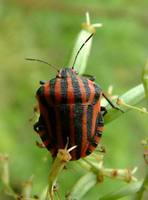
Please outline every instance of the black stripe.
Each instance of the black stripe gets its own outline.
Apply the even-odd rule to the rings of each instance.
[[[50,79],[49,90],[49,95],[50,93],[48,101],[52,101],[52,105],[50,106],[48,105],[47,109],[50,123],[51,125],[51,129],[52,135],[54,139],[54,142],[57,143],[56,132],[56,120],[55,109],[54,105],[55,107],[55,88],[56,80],[58,79],[52,79],[51,81]]]
[[[88,105],[87,112],[87,140],[90,141],[91,137],[92,124],[93,110],[93,106],[92,105]]]
[[[36,95],[37,95],[39,99],[39,104],[41,101],[41,104],[47,106],[46,99],[45,101],[44,94],[44,86],[42,86],[37,90]]]
[[[88,83],[88,79],[84,78],[81,78],[83,82],[84,87],[86,92],[86,101],[88,101],[90,96],[90,89]]]
[[[55,78],[50,80],[49,89],[49,95],[50,93],[49,98],[49,100],[54,106],[55,102],[55,84],[57,79]]]
[[[75,104],[78,103],[82,103],[82,95],[80,89],[79,82],[78,84],[77,76],[72,76],[72,83],[74,92]]]
[[[98,85],[94,84],[95,92],[95,94],[93,104],[97,104],[95,103],[99,100],[101,93],[101,89]]]
[[[87,149],[86,151],[86,155],[90,155],[92,153],[91,150]]]
[[[76,155],[77,159],[81,157],[81,153],[82,141],[82,120],[83,112],[83,108],[82,104],[75,104],[74,109],[74,121],[75,137],[76,144],[77,146],[76,151]]]
[[[104,126],[104,119],[101,111],[99,114],[98,112],[98,116],[96,125],[100,127]],[[97,128],[97,127],[96,126],[96,128]]]
[[[61,103],[58,108],[60,120],[61,127],[61,131],[63,142],[61,141],[59,141],[60,144],[60,142],[64,144],[64,146],[66,145],[68,141],[67,142],[68,137],[70,140],[70,131],[69,112],[70,114],[69,105],[66,103],[68,103],[67,94],[67,90],[68,86],[67,82],[67,78],[63,78],[62,80],[61,78]]]
[[[72,77],[72,82],[74,93],[75,104],[74,107],[74,123],[75,137],[76,145],[77,145],[76,152],[76,156],[78,160],[81,156],[82,137],[82,122],[83,112],[82,99],[82,95],[80,89],[79,83],[78,82],[77,77],[78,76],[74,75]]]
[[[61,141],[57,141],[60,143],[58,144],[63,143],[64,143],[64,148],[65,146],[66,145],[68,141],[67,139],[71,140],[70,139],[70,116],[69,118],[70,109],[68,104],[62,104],[60,105],[59,105],[58,109],[60,118],[61,130],[61,131],[63,142]],[[69,147],[71,147],[70,145],[70,141],[69,143]]]
[[[66,104],[67,102],[67,87],[68,89],[67,79],[65,78],[66,79],[61,79],[61,96],[62,100],[61,98],[61,104]]]
[[[49,137],[48,131],[43,117],[44,116],[40,115],[38,123],[39,123],[39,132],[40,132],[40,131],[45,133],[41,136],[40,136],[43,142],[46,140],[50,140]],[[39,134],[40,134],[40,133],[39,133]]]
[[[96,129],[95,135],[99,137],[102,137],[102,132],[97,130]]]
[[[44,117],[43,119],[42,115],[40,115],[38,122],[34,124],[34,130],[38,133],[40,137],[43,142],[48,140],[49,142],[50,140],[48,132],[46,125],[44,121]]]
[[[60,70],[60,74],[62,78],[66,78],[67,76],[68,68],[63,68]]]
[[[48,123],[50,123],[51,133],[52,138],[52,142],[53,142],[55,146],[57,142],[56,131],[56,121],[55,110],[54,106],[50,106],[49,108],[48,106],[47,113],[48,111],[48,115],[49,119],[48,117]]]
[[[98,143],[97,144],[93,138],[90,140],[90,144],[94,147],[97,147]]]
[[[54,149],[54,147],[52,143],[50,143],[45,147],[50,151],[52,149]]]
[[[102,132],[98,130],[97,131],[98,127],[103,127],[104,125],[104,119],[101,112],[97,114],[99,115],[98,116],[96,124],[96,128],[95,135],[99,137],[103,136],[102,135]]]
[[[55,104],[54,105],[55,101],[55,87],[56,79],[52,79],[50,82],[49,87],[49,99],[47,99],[47,104],[48,106],[46,108],[48,113],[48,117],[49,117],[48,121],[50,124],[51,131],[52,141],[54,144],[55,145],[57,144],[56,129],[56,121],[55,106],[54,108]],[[48,102],[52,103],[51,102],[53,103],[50,106]]]

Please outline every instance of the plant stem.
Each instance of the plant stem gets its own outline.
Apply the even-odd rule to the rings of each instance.
[[[65,149],[60,149],[58,152],[57,157],[55,159],[53,165],[52,163],[52,167],[49,175],[48,185],[48,189],[47,193],[46,200],[53,200],[54,198],[54,191],[56,188],[56,184],[57,178],[58,178],[60,173],[66,164],[71,158],[71,155],[69,154],[69,150]]]
[[[135,196],[135,200],[142,200],[143,196],[143,195],[146,189],[147,191],[148,187],[148,171],[147,169],[147,173],[143,182],[140,188],[136,194]]]
[[[102,26],[103,25],[99,23],[91,24],[90,17],[88,12],[86,12],[86,22],[82,24],[82,29],[78,35],[74,46],[71,58],[69,64],[70,67],[72,67],[74,60],[78,51],[80,47],[87,38],[93,33],[95,33],[96,29]],[[78,71],[79,75],[84,73],[86,69],[87,62],[90,54],[92,43],[93,38],[91,38],[85,45],[81,50],[81,51],[76,61],[75,65],[75,69]]]
[[[144,100],[145,96],[145,92],[144,88],[142,84],[139,85],[131,89],[119,97],[119,98],[123,100],[126,104],[135,105],[139,103],[143,100]],[[113,108],[109,105],[107,105],[107,107],[108,113],[104,116],[105,124],[106,124],[117,118],[130,110],[131,110],[131,109],[127,107],[123,107],[124,111],[124,113],[123,113],[119,110],[117,110]]]

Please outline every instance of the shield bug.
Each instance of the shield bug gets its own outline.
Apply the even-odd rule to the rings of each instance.
[[[39,135],[46,148],[50,151],[53,157],[55,157],[59,149],[64,148],[67,143],[67,137],[69,141],[68,143],[69,147],[76,146],[78,147],[71,152],[72,160],[76,160],[80,158],[84,157],[90,154],[94,151],[98,144],[102,135],[104,123],[103,116],[107,113],[105,107],[101,106],[101,100],[102,96],[107,100],[112,107],[119,110],[106,96],[103,92],[100,86],[96,84],[91,76],[79,76],[74,67],[75,62],[78,55],[80,51],[88,40],[94,35],[92,33],[87,39],[80,48],[76,55],[73,66],[70,68],[63,68],[58,71],[56,77],[46,82],[40,81],[41,86],[36,93],[36,97],[38,101],[40,114],[38,122],[34,124],[34,129]],[[40,61],[49,64],[44,61],[35,59],[27,59],[30,60]]]

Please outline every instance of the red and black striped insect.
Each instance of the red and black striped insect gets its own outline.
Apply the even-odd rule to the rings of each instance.
[[[98,144],[102,135],[104,123],[103,116],[107,113],[105,107],[101,106],[101,100],[102,96],[107,100],[112,107],[119,110],[105,95],[102,90],[100,86],[95,83],[91,76],[87,77],[79,76],[75,69],[74,70],[74,65],[70,68],[63,68],[59,70],[56,77],[46,82],[42,81],[40,82],[41,86],[36,92],[36,96],[39,104],[40,116],[38,122],[34,124],[34,129],[39,135],[46,148],[50,151],[53,157],[55,157],[59,149],[63,148],[67,145],[67,137],[69,141],[68,143],[69,147],[78,146],[71,152],[72,160],[76,160],[80,158],[84,157],[90,154],[94,151]],[[84,45],[92,36],[92,34],[83,44],[76,55],[74,63],[80,51]],[[38,60],[34,59],[27,59],[30,60]]]

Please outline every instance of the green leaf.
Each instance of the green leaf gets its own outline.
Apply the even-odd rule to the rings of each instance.
[[[72,189],[70,193],[68,194],[67,198],[68,200],[75,199],[80,199],[94,186],[97,182],[97,177],[93,172],[89,172],[79,179]]]
[[[142,79],[145,91],[145,92],[148,99],[148,60],[143,70],[142,77]]]
[[[118,189],[115,191],[107,194],[99,198],[98,200],[116,200],[126,196],[132,195],[136,193],[137,193],[140,188],[142,184],[142,181],[141,181],[134,183],[126,185],[126,186],[120,189]]]

